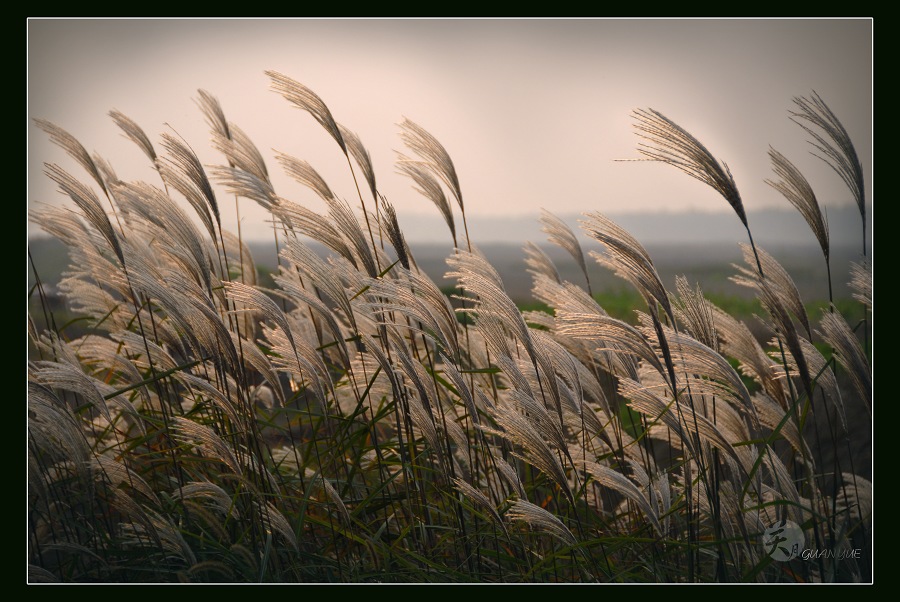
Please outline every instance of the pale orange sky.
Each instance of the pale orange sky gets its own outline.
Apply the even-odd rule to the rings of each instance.
[[[90,179],[30,121],[37,116],[55,122],[112,164],[121,179],[160,182],[137,147],[124,138],[107,113],[117,108],[141,125],[154,143],[173,130],[187,140],[205,164],[219,164],[223,158],[209,146],[208,127],[195,101],[201,88],[219,98],[228,119],[242,128],[262,151],[279,195],[318,208],[315,195],[281,174],[274,151],[283,151],[309,162],[338,194],[356,205],[356,192],[344,158],[334,141],[313,120],[270,89],[265,70],[278,70],[310,87],[327,103],[336,120],[357,133],[370,152],[380,188],[401,215],[437,212],[394,168],[395,150],[403,150],[396,125],[406,116],[430,131],[448,150],[457,168],[470,221],[481,215],[538,215],[542,206],[560,215],[592,211],[731,211],[726,202],[699,182],[661,164],[615,162],[638,157],[630,113],[637,108],[655,108],[692,133],[732,170],[748,211],[788,204],[762,181],[773,176],[767,152],[771,144],[805,173],[823,204],[848,205],[851,197],[837,176],[810,153],[806,134],[788,119],[793,97],[817,91],[842,121],[854,141],[866,174],[867,200],[872,200],[872,21],[868,19],[713,20],[503,19],[218,20],[202,19],[32,19],[28,20],[28,202],[61,202],[62,198],[42,174],[43,162],[57,163],[88,184]],[[264,231],[264,216],[251,202],[241,200],[245,236]],[[233,202],[221,191],[225,227],[234,230]]]

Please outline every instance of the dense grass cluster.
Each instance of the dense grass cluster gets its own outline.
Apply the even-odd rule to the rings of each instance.
[[[164,133],[159,151],[138,125],[117,111],[110,116],[150,159],[159,176],[157,184],[119,181],[110,165],[52,122],[37,123],[88,172],[90,186],[53,164],[45,171],[75,205],[35,207],[29,217],[68,246],[71,265],[59,287],[73,311],[86,317],[90,333],[68,341],[64,328],[28,329],[35,352],[28,365],[28,569],[30,581],[171,582],[824,582],[871,580],[871,465],[850,451],[851,416],[871,418],[871,271],[864,257],[848,276],[867,317],[851,325],[837,309],[810,316],[785,269],[754,243],[732,174],[693,137],[655,110],[635,112],[641,153],[679,168],[719,191],[747,228],[748,240],[734,279],[754,290],[765,312],[763,341],[684,279],[666,291],[643,245],[601,213],[586,214],[580,226],[603,250],[585,254],[570,226],[547,212],[540,218],[550,241],[569,252],[586,277],[583,283],[566,282],[538,245],[524,248],[535,300],[548,311],[521,311],[506,293],[500,277],[469,239],[459,178],[444,147],[417,123],[404,121],[398,169],[444,216],[456,249],[446,262],[457,287],[450,296],[418,269],[391,204],[380,194],[368,154],[356,135],[335,121],[323,100],[302,84],[272,71],[273,89],[317,120],[345,154],[360,196],[351,204],[335,195],[309,163],[283,154],[276,158],[286,172],[319,195],[329,209],[322,215],[277,194],[261,154],[210,94],[201,91],[199,103],[223,159],[221,166],[203,166],[186,142]],[[240,237],[222,229],[220,199],[226,195],[270,210],[280,267],[272,290],[259,287],[252,257]],[[807,130],[822,157],[846,178],[866,220],[861,170],[846,133],[821,99],[797,98],[793,118]],[[632,324],[609,315],[593,296],[586,265],[597,260],[631,285],[643,301]],[[829,260],[828,234],[811,187],[787,159],[773,151],[777,189],[804,214]],[[793,521],[804,532],[801,548],[834,552],[784,560],[767,545],[766,529]],[[328,247],[327,256],[312,250],[310,240]]]

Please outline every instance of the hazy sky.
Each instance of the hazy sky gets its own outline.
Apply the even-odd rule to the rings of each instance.
[[[208,127],[195,101],[201,88],[219,98],[228,119],[242,128],[263,153],[279,195],[317,208],[322,206],[312,193],[282,174],[274,158],[276,149],[311,162],[338,195],[358,204],[345,159],[335,143],[313,119],[271,90],[265,70],[277,70],[310,87],[327,103],[336,120],[357,133],[371,154],[380,188],[402,216],[437,211],[394,171],[395,151],[403,149],[397,124],[406,116],[430,131],[448,150],[457,168],[470,220],[482,215],[538,215],[542,206],[558,213],[684,210],[731,211],[716,193],[671,167],[654,163],[622,163],[615,160],[637,158],[632,110],[655,108],[689,131],[731,168],[748,210],[788,204],[762,181],[773,176],[767,153],[771,144],[804,171],[823,204],[849,205],[850,194],[832,171],[810,154],[806,134],[788,119],[793,97],[818,92],[846,126],[865,168],[868,202],[872,197],[872,21],[867,19],[612,20],[600,19],[548,20],[267,20],[33,19],[28,21],[29,203],[62,199],[42,173],[43,162],[57,163],[88,184],[91,180],[29,120],[38,116],[55,122],[112,164],[121,179],[160,182],[140,150],[121,135],[107,113],[116,108],[138,122],[156,144],[162,132],[178,132],[208,165],[223,160],[210,146]],[[251,202],[241,200],[245,234],[258,232],[264,218]],[[228,228],[234,229],[233,201],[222,211]],[[223,208],[230,197],[220,192]]]

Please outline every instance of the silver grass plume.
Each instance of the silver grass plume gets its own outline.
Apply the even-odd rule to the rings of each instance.
[[[140,507],[140,512],[146,515],[146,520],[139,523],[123,523],[122,527],[124,534],[124,543],[130,543],[136,547],[148,547],[147,537],[151,538],[166,556],[180,558],[189,566],[196,564],[197,560],[194,553],[183,537],[179,528],[168,519],[147,508]]]
[[[531,358],[537,358],[530,336],[530,331],[517,307],[504,290],[499,276],[491,265],[480,255],[459,250],[455,255],[448,257],[446,261],[451,270],[444,277],[458,279],[460,286],[477,297],[474,301],[476,308],[471,310],[480,318],[482,313],[496,317],[503,325],[527,350]]]
[[[42,453],[50,453],[53,458],[73,460],[83,472],[92,452],[81,426],[81,422],[67,405],[63,404],[52,391],[53,383],[42,384],[36,377],[29,377],[27,402],[29,417],[29,430],[30,440],[35,443]]]
[[[871,311],[873,303],[872,294],[872,266],[871,261],[866,256],[859,262],[851,262],[850,271],[851,278],[849,286],[853,292],[853,298],[861,302]]]
[[[454,196],[460,208],[464,213],[464,206],[459,182],[454,165],[448,153],[438,140],[426,130],[407,118],[401,123],[401,138],[408,147],[424,160],[420,163],[425,166],[445,184]],[[401,158],[401,163],[410,159]]]
[[[670,401],[659,396],[654,389],[627,378],[622,378],[619,382],[619,393],[629,401],[628,405],[634,410],[648,417],[649,421],[653,422],[661,420],[682,442],[694,457],[700,457],[695,442],[695,435],[701,441],[709,443],[726,453],[727,458],[744,467],[745,471],[749,474],[754,460],[744,455],[739,457],[738,450],[723,434],[718,427],[705,417],[694,413],[687,417],[680,418],[677,410],[673,409],[673,404],[680,404],[678,400]]]
[[[648,143],[639,143],[638,151],[650,160],[662,162],[673,166],[690,176],[708,185],[721,194],[734,210],[745,227],[749,227],[739,192],[727,164],[721,163],[692,135],[658,111],[638,109],[632,113],[637,122],[634,127],[638,130],[637,135]]]
[[[383,223],[386,234],[397,255],[401,265],[407,270],[416,265],[410,249],[407,243],[400,227],[396,211],[391,203],[388,202],[386,198],[381,197],[380,210],[384,217]]]
[[[327,217],[304,206],[285,199],[279,199],[277,208],[273,208],[289,228],[307,236],[319,242],[348,260],[352,261],[353,254],[346,240]]]
[[[760,384],[763,390],[777,401],[782,407],[786,407],[788,396],[782,381],[776,378],[775,371],[776,367],[763,350],[758,341],[743,322],[738,321],[729,314],[717,307],[713,306],[713,312],[715,317],[717,332],[723,354],[738,360],[740,372]]]
[[[88,222],[101,233],[123,266],[125,265],[124,257],[120,242],[107,215],[93,191],[56,165],[50,164],[45,164],[45,174],[59,185],[61,191],[69,196],[81,210]]]
[[[107,455],[99,454],[94,454],[89,463],[95,474],[95,479],[100,482],[107,482],[112,488],[117,488],[125,484],[135,491],[141,493],[148,501],[159,504],[159,500],[150,486],[134,471],[117,459]]]
[[[410,159],[403,154],[399,154],[397,165],[400,173],[411,178],[415,185],[414,189],[435,205],[441,214],[451,233],[455,247],[458,246],[454,218],[452,209],[440,184],[423,165]]]
[[[265,71],[272,81],[271,86],[273,90],[279,93],[286,99],[297,107],[308,112],[336,141],[344,154],[348,155],[348,149],[339,128],[326,104],[318,95],[306,86],[287,76],[272,70]]]
[[[807,338],[811,338],[811,328],[807,312],[796,286],[789,274],[777,260],[760,247],[752,247],[744,243],[739,243],[742,250],[745,262],[750,266],[761,266],[765,277],[754,267],[749,269],[734,265],[742,276],[735,276],[730,279],[738,284],[759,290],[763,283],[775,294],[781,306],[795,316],[804,328]]]
[[[636,503],[637,505],[659,534],[663,533],[659,520],[658,512],[646,496],[632,481],[616,470],[592,461],[585,461],[584,466],[588,473],[599,483],[605,487],[613,489]]]
[[[346,526],[350,526],[352,522],[350,514],[339,494],[331,482],[320,473],[315,481],[315,485],[320,485],[325,494],[328,496],[337,508],[340,516]],[[294,532],[289,529],[292,534]]]
[[[675,314],[690,335],[716,352],[720,352],[718,335],[716,329],[715,318],[712,306],[706,299],[698,282],[696,290],[691,289],[687,279],[679,274],[676,278],[676,288],[678,296],[674,306]]]
[[[108,405],[97,386],[99,382],[86,374],[78,367],[65,363],[46,361],[33,362],[36,369],[33,376],[33,381],[43,386],[72,392],[78,395],[95,407],[98,412],[111,423],[113,419]]]
[[[227,120],[220,104],[216,98],[203,89],[197,91],[201,97],[197,103],[204,115],[210,127],[213,138],[213,145],[225,155],[228,160],[230,167],[234,167],[250,173],[264,181],[269,181],[268,171],[261,153],[243,130]]]
[[[631,283],[645,299],[652,311],[655,301],[663,308],[670,320],[674,321],[674,317],[667,293],[647,251],[633,236],[607,217],[597,212],[585,214],[586,219],[581,221],[581,227],[590,236],[605,246],[603,255],[594,252],[590,253],[597,261]]]
[[[871,481],[855,474],[842,472],[843,487],[847,488],[848,492],[848,496],[842,496],[837,500],[838,508],[846,512],[852,516],[861,515],[866,528],[871,529],[873,494]]]
[[[492,410],[492,416],[501,430],[497,430],[486,426],[480,426],[486,432],[506,439],[514,445],[513,455],[533,465],[556,483],[569,501],[574,505],[574,497],[570,488],[567,475],[558,457],[544,437],[529,419],[521,412],[525,409],[513,402],[512,407],[506,407],[506,404],[498,405]]]
[[[354,251],[352,256],[346,258],[358,269],[360,263],[370,278],[375,278],[379,272],[375,257],[373,253],[373,248],[368,245],[364,234],[356,217],[346,203],[335,198],[326,201],[329,207],[329,214],[332,222],[348,243],[348,247]]]
[[[104,180],[97,166],[94,161],[86,150],[76,138],[62,128],[51,122],[43,119],[34,119],[34,123],[48,134],[52,142],[60,147],[85,169],[99,185],[105,194],[107,192]]]
[[[500,527],[506,532],[506,527],[501,516],[494,505],[486,495],[462,479],[456,478],[453,481],[458,490],[467,498],[472,502],[475,507],[480,508],[485,511],[494,521]]]
[[[585,277],[589,294],[592,294],[589,276],[582,248],[574,233],[568,225],[559,218],[545,209],[541,209],[541,214],[540,221],[542,225],[542,231],[548,235],[548,240],[552,243],[557,245],[568,252],[580,267]]]
[[[276,159],[281,163],[286,173],[299,183],[309,188],[325,201],[330,201],[336,199],[330,188],[325,181],[315,169],[307,162],[293,157],[285,153],[279,152]]]
[[[420,329],[437,342],[454,357],[458,357],[460,352],[457,328],[458,323],[453,309],[449,302],[433,282],[425,276],[406,271],[397,270],[397,274],[403,276],[404,280],[374,279],[369,286],[374,300],[367,304],[375,311],[380,313],[395,312],[408,316],[418,323],[409,326],[415,329]],[[389,319],[385,318],[385,324],[391,323]]]
[[[765,393],[759,392],[754,394],[752,400],[761,424],[772,431],[784,420],[786,410]],[[780,432],[791,445],[796,450],[805,457],[811,458],[812,454],[800,433],[796,423],[789,419],[782,424]]]
[[[532,527],[549,534],[568,546],[577,548],[578,543],[574,536],[565,524],[553,514],[542,508],[523,499],[513,500],[511,507],[506,512],[507,519],[511,521],[523,521]]]
[[[765,182],[781,193],[798,211],[807,223],[818,241],[823,252],[826,262],[828,262],[830,254],[829,231],[812,187],[800,171],[782,154],[770,147],[769,154],[773,164],[773,170],[780,179],[776,181],[767,179]]]
[[[241,349],[244,361],[254,368],[268,383],[281,406],[284,407],[286,402],[283,390],[278,375],[274,370],[268,358],[253,341],[246,340],[236,333],[232,332],[232,337],[235,347]]]
[[[702,384],[712,385],[710,390],[717,393],[734,404],[736,409],[753,415],[754,411],[749,392],[738,374],[725,357],[709,347],[685,334],[663,327],[664,332],[677,366],[677,371],[682,371],[688,375],[686,379],[692,387],[701,386],[694,393],[703,392]],[[648,325],[646,329],[648,340],[655,340],[655,332]]]
[[[190,218],[162,190],[142,182],[114,184],[111,188],[124,212],[140,215],[144,219],[158,228],[159,232],[156,236],[163,240],[169,239],[166,250],[181,263],[187,273],[192,274],[209,292],[213,288],[210,276],[210,260],[205,250],[199,234]]]
[[[516,470],[510,464],[497,454],[494,454],[494,462],[498,470],[499,474],[515,493],[521,498],[525,498],[526,496],[523,485]]]
[[[344,358],[349,358],[345,340],[345,333],[336,318],[336,314],[313,292],[302,287],[296,274],[283,269],[280,273],[273,276],[280,289],[272,292],[293,303],[298,304],[302,303],[306,304],[311,312],[325,323]]]
[[[831,402],[839,414],[843,426],[846,430],[847,425],[845,412],[841,393],[836,376],[831,365],[813,343],[800,338],[801,347],[810,371],[815,380],[817,387],[823,391],[825,399]],[[787,358],[790,369],[795,370],[799,369],[792,355],[788,354]],[[777,341],[771,341],[770,346],[777,346]]]
[[[525,262],[529,272],[537,279],[537,275],[543,275],[558,284],[562,284],[562,280],[554,263],[540,247],[529,241],[524,245],[524,250],[526,255]]]
[[[781,290],[773,287],[768,279],[760,279],[758,283],[758,298],[770,316],[778,338],[786,343],[788,351],[793,357],[802,383],[809,399],[812,399],[813,389],[810,372],[800,343],[801,339],[785,305],[785,297]]]
[[[271,352],[271,360],[275,367],[290,374],[296,382],[311,381],[309,387],[318,399],[324,403],[329,392],[333,393],[334,384],[328,373],[328,369],[321,355],[306,337],[300,337],[289,339],[287,333],[282,328],[275,329],[263,324],[263,335]]]
[[[158,169],[158,156],[149,138],[139,125],[121,112],[116,110],[111,110],[109,115],[120,129],[124,132],[124,135],[138,146],[141,150],[150,160],[153,165],[154,169]]]
[[[664,378],[668,379],[667,372],[655,351],[648,343],[642,333],[632,326],[620,320],[608,316],[595,313],[577,313],[563,312],[558,317],[558,333],[563,336],[576,338],[597,345],[601,350],[608,351],[618,354],[630,354],[645,361],[660,373]]]
[[[363,171],[363,175],[370,189],[371,193],[377,204],[379,198],[376,186],[376,179],[370,156],[367,150],[356,133],[348,129],[339,123],[338,128],[345,143],[350,153]]]
[[[855,334],[843,316],[838,312],[830,312],[823,315],[820,324],[822,339],[834,349],[834,353],[840,363],[845,367],[858,394],[868,410],[871,414],[872,378],[869,363],[864,350]]]
[[[227,492],[217,485],[209,481],[194,481],[185,484],[173,492],[173,495],[183,500],[202,500],[206,502],[224,516],[240,520],[241,516],[238,507],[234,502],[233,495]]]
[[[241,274],[241,281],[250,285],[255,285],[257,281],[256,264],[253,258],[252,252],[245,242],[232,233],[227,231],[223,231],[223,239],[226,255],[233,258],[238,262]]]
[[[160,162],[160,173],[167,185],[171,185],[186,198],[200,218],[213,240],[217,240],[216,231],[212,224],[221,229],[221,220],[217,200],[207,175],[200,161],[194,152],[185,142],[164,132],[163,137],[163,146],[168,152],[169,156],[163,158]]]
[[[311,249],[299,240],[290,240],[281,252],[282,258],[291,263],[293,267],[310,279],[312,284],[336,306],[342,311],[354,330],[357,330],[355,314],[352,309],[347,292],[339,278],[335,278],[334,267],[323,260]]]
[[[277,196],[271,183],[268,179],[263,179],[251,172],[236,167],[224,166],[213,166],[211,171],[216,180],[225,187],[230,194],[246,198],[254,201],[267,211],[271,212],[285,221],[280,207],[284,201]],[[211,228],[211,222],[204,221],[208,229]]]
[[[197,103],[207,120],[213,133],[226,139],[231,139],[231,134],[229,128],[229,124],[219,101],[211,94],[205,90],[199,89],[198,93],[200,97]]]
[[[231,446],[209,427],[192,421],[180,416],[174,416],[171,421],[172,436],[177,440],[184,443],[197,446],[201,451],[211,459],[217,460],[228,466],[234,474],[240,475],[244,472]]]
[[[790,112],[791,120],[805,130],[813,139],[810,143],[817,151],[812,153],[829,165],[841,178],[850,190],[859,209],[863,222],[864,232],[866,218],[864,181],[862,167],[849,135],[841,122],[817,93],[813,91],[810,97],[796,97],[792,100],[799,110]]]

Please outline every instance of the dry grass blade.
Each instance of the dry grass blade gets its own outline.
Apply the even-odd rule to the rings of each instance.
[[[336,141],[346,156],[348,151],[341,132],[330,111],[322,99],[310,89],[304,85],[278,72],[269,70],[265,72],[272,81],[272,89],[280,94],[297,107],[310,113],[313,117]]]
[[[852,142],[844,126],[818,94],[814,90],[810,97],[794,97],[794,104],[798,107],[798,111],[790,111],[791,119],[814,138],[810,143],[820,154],[812,153],[828,164],[843,180],[853,195],[865,225],[865,200],[864,183],[862,167]]]
[[[639,144],[638,152],[654,161],[658,161],[674,166],[690,176],[708,185],[721,194],[734,210],[746,228],[747,220],[741,198],[731,173],[726,164],[720,162],[692,135],[659,112],[652,109],[646,110],[635,110],[633,116],[637,121],[635,127],[638,131],[638,136],[648,142]]]
[[[783,155],[771,147],[769,153],[776,174],[780,179],[779,181],[765,180],[768,184],[778,191],[795,207],[805,220],[816,237],[827,262],[830,254],[829,232],[818,202],[810,184],[798,169]]]

